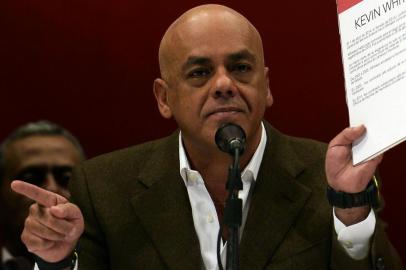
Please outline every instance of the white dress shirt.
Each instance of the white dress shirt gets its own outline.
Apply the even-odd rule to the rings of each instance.
[[[214,204],[205,186],[204,181],[198,171],[191,169],[183,145],[180,132],[179,137],[179,149],[180,173],[187,189],[192,210],[194,226],[199,240],[200,249],[205,269],[218,269],[217,256],[217,242],[219,230],[219,222]],[[240,228],[240,238],[245,224],[251,199],[250,193],[251,187],[257,178],[258,173],[266,145],[266,137],[265,128],[262,127],[262,133],[260,142],[252,158],[241,174],[241,178],[243,185],[243,190],[239,191],[239,198],[242,199],[242,224]],[[221,248],[221,256],[223,265],[225,265],[226,253],[226,246],[222,241]]]

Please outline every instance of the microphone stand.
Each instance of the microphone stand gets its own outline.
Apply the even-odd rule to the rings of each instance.
[[[237,146],[234,150],[233,161],[229,168],[228,181],[227,179],[226,188],[229,192],[224,211],[224,224],[228,227],[229,233],[227,244],[226,270],[239,270],[239,228],[242,222],[242,200],[238,198],[238,192],[243,189],[243,185],[241,179],[241,175],[239,165],[239,160],[240,150]]]

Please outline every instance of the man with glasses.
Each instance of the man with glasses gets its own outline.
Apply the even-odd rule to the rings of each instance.
[[[70,196],[67,186],[72,174],[72,168],[84,159],[84,154],[81,146],[76,138],[69,132],[62,127],[48,121],[39,121],[26,124],[22,126],[12,133],[2,144],[0,148],[0,182],[1,186],[0,205],[0,225],[2,230],[3,240],[3,244],[0,255],[1,261],[0,270],[23,269],[32,269],[33,263],[31,257],[22,243],[20,237],[31,201],[25,197],[12,192],[10,186],[10,182],[14,179],[20,179],[58,194],[66,198]]]

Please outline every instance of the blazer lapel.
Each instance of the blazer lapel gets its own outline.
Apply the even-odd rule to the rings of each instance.
[[[241,269],[263,269],[275,252],[310,195],[310,190],[306,187],[294,180],[304,169],[303,165],[296,157],[294,152],[289,148],[288,143],[285,139],[268,125],[266,125],[268,137],[268,141],[257,180],[253,191],[251,205],[242,237],[240,247]]]
[[[160,148],[146,164],[142,174],[138,176],[138,180],[142,182],[147,188],[141,195],[134,197],[131,201],[137,215],[145,229],[151,238],[158,252],[169,269],[200,269],[201,261],[198,239],[194,228],[190,204],[185,185],[179,173],[179,163],[177,139],[177,134],[170,137],[168,143]]]

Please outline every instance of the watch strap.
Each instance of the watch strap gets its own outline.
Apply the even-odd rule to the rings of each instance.
[[[76,250],[74,250],[69,256],[62,260],[58,262],[52,263],[45,261],[41,258],[35,255],[34,256],[35,261],[37,264],[39,269],[42,270],[62,270],[68,268],[70,269],[74,269],[78,256]]]
[[[328,185],[327,190],[327,198],[330,204],[331,205],[340,208],[345,208],[343,209],[364,206],[368,205],[376,209],[379,205],[379,196],[380,198],[378,182],[375,176],[369,183],[364,191],[357,193],[348,193],[340,191],[336,191]]]

